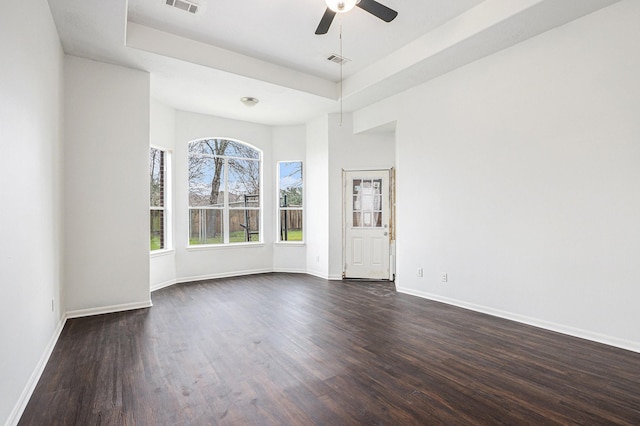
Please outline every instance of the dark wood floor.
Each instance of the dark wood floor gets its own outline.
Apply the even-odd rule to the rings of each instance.
[[[152,309],[69,320],[19,424],[24,425],[203,425],[218,424],[241,425],[343,425],[356,424],[385,425],[474,425],[617,424],[640,425],[640,354],[625,351],[394,292],[392,283],[331,282],[303,275],[271,274],[178,285],[154,292]]]

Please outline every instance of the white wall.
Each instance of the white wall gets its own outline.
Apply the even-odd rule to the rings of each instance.
[[[305,238],[307,249],[306,254],[307,258],[306,265],[308,273],[314,275],[325,278],[329,278],[329,207],[328,203],[329,195],[329,118],[327,114],[307,123],[306,132],[306,153],[305,192],[307,196],[305,202],[306,213]]]
[[[267,126],[182,111],[176,111],[176,137],[174,157],[175,185],[174,190],[175,216],[175,227],[176,273],[178,281],[185,281],[251,273],[272,272],[274,232],[263,232],[264,244],[250,245],[236,245],[220,247],[206,247],[188,248],[188,188],[187,145],[189,141],[209,137],[229,138],[247,143],[263,151],[263,191],[263,229],[272,229],[275,211],[274,197],[269,195],[275,191],[273,182],[274,176],[273,169],[271,128]]]
[[[175,222],[172,217],[175,211],[175,204],[172,190],[175,186],[175,174],[171,163],[169,173],[169,177],[166,181],[168,198],[166,208],[165,217],[170,235],[165,236],[166,250],[153,251],[150,255],[150,286],[152,290],[176,283],[175,249],[174,248]],[[150,105],[150,145],[166,150],[172,160],[175,146],[175,110],[153,99]]]
[[[320,117],[307,123],[307,136],[305,184],[306,190],[306,213],[307,273],[330,279],[341,279],[343,270],[342,247],[342,170],[373,169],[388,169],[394,166],[395,150],[393,133],[354,134],[351,114],[333,114]]]
[[[354,135],[350,115],[345,115],[342,127],[338,115],[324,116],[304,126],[272,127],[182,111],[175,112],[161,105],[152,103],[151,116],[152,144],[174,149],[174,199],[175,253],[151,254],[151,288],[157,288],[178,282],[250,273],[277,271],[284,272],[306,272],[326,278],[340,279],[342,270],[342,169],[389,168],[394,166],[394,133],[381,133]],[[264,244],[255,246],[188,247],[187,182],[187,142],[206,137],[224,137],[250,143],[263,151]],[[305,244],[277,243],[276,219],[277,215],[277,161],[303,160],[305,177]],[[175,142],[157,143],[168,135],[175,130]],[[174,129],[168,123],[174,119],[176,124]]]
[[[177,112],[153,100],[151,106],[151,144],[173,151],[173,231],[174,244],[172,250],[152,253],[150,261],[151,289],[155,289],[178,282],[250,273],[275,271],[284,272],[306,272],[306,246],[302,244],[276,244],[277,191],[276,174],[278,161],[305,160],[305,126],[272,127],[181,111]],[[256,246],[233,246],[201,248],[187,248],[188,227],[187,204],[187,142],[196,139],[216,136],[224,137],[250,143],[263,151],[263,194],[265,203],[263,224],[264,244]]]
[[[329,241],[329,278],[334,279],[341,279],[343,270],[342,236],[343,236],[342,170],[364,170],[387,169],[394,167],[395,161],[394,133],[381,133],[353,134],[352,114],[345,114],[341,119],[339,114],[331,114],[329,118],[329,193],[328,199],[330,227],[328,235]]]
[[[0,117],[0,273],[0,340],[3,346],[0,355],[0,424],[15,422],[21,413],[27,397],[54,342],[61,325],[62,310],[61,291],[61,176],[62,124],[63,56],[57,33],[46,0],[26,0],[18,2],[0,2],[0,9]]]
[[[274,192],[266,195],[274,198],[274,220],[273,225],[265,224],[266,228],[274,232],[273,266],[273,270],[279,272],[306,272],[306,244],[287,242],[277,243],[277,235],[279,231],[276,227],[278,202],[279,198],[277,182],[277,161],[303,161],[303,202],[306,203],[306,177],[307,173],[306,160],[306,126],[300,126],[276,127],[272,128],[272,154],[273,164],[267,166],[273,167]],[[303,239],[306,239],[306,221],[303,217]]]
[[[356,126],[381,124],[398,119],[398,286],[400,290],[640,351],[640,285],[640,190],[640,78],[640,2],[629,0],[617,4],[484,59],[356,113]],[[449,283],[440,283],[440,272],[449,273]],[[424,278],[416,278],[417,267],[424,268]]]
[[[148,180],[149,142],[149,75],[144,72],[70,56],[65,56],[65,203],[65,252],[65,297],[67,311],[77,314],[121,308],[145,306],[149,304],[149,188]]]

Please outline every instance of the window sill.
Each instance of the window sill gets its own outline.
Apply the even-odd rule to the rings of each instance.
[[[187,246],[186,249],[188,251],[193,251],[222,250],[238,248],[255,248],[264,247],[264,243],[258,242],[253,243],[243,243],[223,244],[207,245]]]
[[[306,246],[306,243],[304,242],[291,242],[283,241],[279,241],[274,243],[275,246],[284,247],[302,247]]]
[[[150,251],[150,258],[160,257],[163,256],[172,255],[176,252],[175,251],[174,249],[161,249],[163,250],[158,250]]]

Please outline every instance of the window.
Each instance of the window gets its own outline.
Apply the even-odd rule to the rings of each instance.
[[[258,242],[262,240],[260,227],[261,221],[261,152],[244,143],[225,139],[205,139],[190,142],[188,148],[189,196],[189,245],[210,245]]]
[[[303,241],[303,182],[302,161],[278,162],[279,196],[279,241],[283,242],[288,241],[299,242]]]
[[[382,179],[353,179],[353,226],[360,228],[382,228]]]
[[[169,243],[167,228],[167,220],[168,214],[167,210],[168,188],[166,183],[168,172],[169,155],[166,151],[152,147],[150,150],[150,251],[168,249]]]

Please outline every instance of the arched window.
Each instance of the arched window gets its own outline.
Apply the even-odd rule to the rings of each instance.
[[[227,244],[257,242],[263,241],[260,226],[261,218],[261,168],[262,155],[260,151],[246,144],[228,139],[214,138],[193,141],[188,144],[189,198],[189,245]]]

